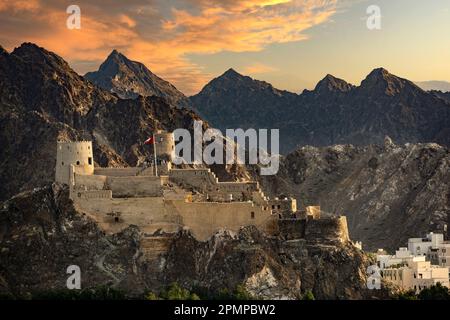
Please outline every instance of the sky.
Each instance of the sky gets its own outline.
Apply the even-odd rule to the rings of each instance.
[[[384,67],[394,74],[415,81],[439,80],[450,81],[450,0],[219,0],[105,0],[99,1],[77,0],[0,0],[0,45],[10,51],[24,42],[33,42],[61,56],[80,74],[95,70],[114,48],[131,59],[144,63],[152,72],[169,81],[187,95],[195,94],[211,79],[232,68],[243,74],[272,83],[275,87],[295,92],[314,88],[315,84],[328,73],[357,85],[373,68]],[[67,28],[67,20],[74,17],[66,10],[71,4],[80,7],[80,29]],[[374,5],[380,9],[379,28],[369,29],[366,22],[374,12],[367,13],[368,7]]]

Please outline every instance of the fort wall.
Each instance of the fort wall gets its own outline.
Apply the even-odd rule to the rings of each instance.
[[[162,196],[162,182],[160,177],[150,176],[142,176],[120,177],[108,177],[107,180],[108,188],[112,190],[113,197],[153,197]]]
[[[202,193],[208,194],[211,200],[216,201],[228,201],[231,194],[234,201],[245,201],[253,199],[253,192],[259,190],[257,182],[219,182],[217,178],[210,169],[198,168],[200,169],[172,169],[169,174],[170,180],[181,185],[193,187],[193,188]]]
[[[83,199],[107,199],[111,200],[112,198],[112,191],[110,190],[100,190],[84,191],[78,190],[80,191],[73,191],[73,193],[72,198]]]
[[[267,225],[273,217],[269,210],[263,210],[261,206],[256,206],[250,202],[246,203],[234,202],[229,203],[209,202],[205,203],[195,202],[172,201],[173,206],[181,216],[183,225],[188,226],[196,238],[201,241],[207,240],[211,236],[217,231],[223,229],[234,231],[238,231],[242,226],[249,225],[257,226],[261,230],[265,231]]]
[[[88,198],[83,196],[75,198],[75,202],[78,209],[95,219],[106,232],[118,232],[131,224],[139,226],[144,232],[151,233],[159,229],[168,232],[173,232],[184,226],[190,229],[195,237],[201,241],[206,240],[216,232],[221,229],[237,231],[244,225],[253,225],[264,231],[274,217],[271,215],[270,211],[260,206],[256,206],[251,203],[241,203],[189,202],[182,200],[168,200],[161,197],[127,198],[116,199]]]
[[[349,237],[347,225],[347,221],[345,216],[339,216],[337,217],[330,217],[318,219],[310,219],[304,220],[306,224],[305,231],[305,239],[308,241],[324,241],[322,242],[331,241],[337,241],[344,242],[349,240]]]
[[[123,168],[95,168],[94,173],[94,175],[115,176],[136,176],[141,169],[142,168],[136,167],[125,167]]]
[[[157,197],[163,195],[162,185],[168,183],[168,176],[115,176],[93,175],[86,175],[74,174],[75,183],[74,190],[90,191],[93,190],[111,190],[113,197]]]
[[[205,192],[213,190],[213,186],[217,184],[218,180],[215,176],[210,169],[172,169],[169,174],[170,180],[180,184],[185,184],[191,186],[200,191]],[[190,183],[185,183],[188,181]]]
[[[106,189],[107,177],[103,175],[88,175],[76,174],[75,172],[74,176],[75,180],[75,189],[86,190],[101,190]]]
[[[279,235],[287,240],[298,239],[304,239],[310,242],[332,243],[339,242],[345,242],[349,240],[349,236],[347,226],[347,221],[345,216],[336,216],[332,217],[326,217],[319,219],[281,219],[278,221]]]

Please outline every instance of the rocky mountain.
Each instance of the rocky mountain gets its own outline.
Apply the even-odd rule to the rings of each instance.
[[[245,227],[236,234],[225,232],[218,233],[206,242],[199,242],[186,231],[173,234],[155,234],[146,238],[137,227],[131,226],[118,234],[107,235],[89,218],[75,210],[72,202],[68,197],[68,189],[56,184],[22,193],[4,203],[0,211],[0,292],[23,296],[46,290],[65,288],[67,277],[66,268],[72,264],[80,267],[83,288],[105,285],[111,285],[124,290],[130,295],[141,297],[145,290],[158,291],[175,281],[185,288],[197,288],[214,296],[224,289],[231,291],[242,283],[252,295],[260,298],[287,299],[297,299],[307,291],[312,291],[317,299],[358,299],[366,297],[366,278],[365,271],[369,263],[365,255],[348,242],[342,243],[313,243],[303,240],[287,240],[280,237],[266,237],[253,227]]]
[[[181,107],[186,107],[189,105],[187,97],[182,93],[176,89],[173,85],[154,74],[143,64],[138,62],[129,60],[127,57],[115,50],[114,49],[104,62],[100,66],[98,71],[92,72],[88,72],[84,77],[101,88],[116,94],[121,98],[126,99],[134,99],[139,96],[156,96],[165,98],[169,103]]]
[[[431,91],[429,91],[429,92],[437,97],[442,99],[449,103],[450,103],[450,90],[449,92],[445,92],[433,90]]]
[[[262,126],[267,126],[277,119],[281,113],[287,112],[286,107],[295,102],[296,94],[276,89],[271,85],[266,82],[254,80],[249,77],[241,75],[232,69],[228,69],[224,74],[219,77],[214,79],[205,86],[200,93],[190,98],[191,101],[198,113],[210,122],[216,128],[223,130],[227,128],[248,128]],[[251,105],[244,104],[251,101]]]
[[[0,156],[0,200],[4,200],[15,194],[53,181],[57,140],[92,140],[94,145],[94,160],[98,166],[118,166],[135,165],[140,159],[151,154],[151,149],[142,143],[156,129],[192,128],[194,119],[200,119],[194,112],[171,105],[163,98],[152,96],[123,100],[112,94],[95,86],[74,72],[62,58],[31,43],[25,43],[10,53],[1,48],[0,53],[0,138],[2,149]]]
[[[382,248],[393,250],[406,244],[408,238],[424,236],[427,232],[434,231],[445,233],[445,227],[450,221],[450,149],[433,143],[396,145],[387,137],[384,145],[355,146],[351,145],[338,145],[327,147],[304,146],[284,157],[277,175],[261,177],[263,187],[269,194],[295,194],[300,206],[318,204],[326,212],[346,215],[351,239],[363,241],[363,248],[370,251]]]
[[[427,91],[432,91],[436,90],[437,91],[450,92],[450,82],[444,81],[422,81],[420,82],[415,82],[416,84],[424,90]]]
[[[380,68],[372,71],[362,82],[360,86],[353,86],[341,79],[328,75],[318,83],[314,90],[306,90],[299,95],[275,89],[269,84],[246,77],[231,70],[207,84],[200,93],[190,98],[195,108],[214,127],[223,128],[280,128],[280,150],[284,153],[291,151],[299,145],[310,145],[321,146],[349,143],[359,145],[365,145],[373,143],[381,143],[387,134],[399,143],[434,142],[450,146],[450,104],[432,93],[426,92],[410,81],[391,74],[385,69]]]

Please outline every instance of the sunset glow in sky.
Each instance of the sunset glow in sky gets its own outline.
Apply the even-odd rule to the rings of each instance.
[[[23,42],[33,42],[62,56],[80,74],[95,70],[113,49],[117,49],[131,59],[142,62],[156,74],[171,82],[188,95],[195,93],[210,80],[232,67],[244,74],[270,82],[279,88],[298,92],[305,88],[312,88],[327,72],[357,85],[374,68],[383,66],[393,73],[415,81],[434,80],[450,81],[450,0],[381,0],[377,1],[351,0],[161,0],[96,1],[78,0],[73,1],[41,0],[0,0],[0,45],[10,51]],[[382,15],[381,30],[369,30],[366,26],[368,5],[379,5]],[[81,30],[70,30],[66,27],[67,7],[74,4],[81,8]]]

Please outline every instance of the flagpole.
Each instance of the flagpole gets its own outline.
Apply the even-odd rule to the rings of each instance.
[[[158,176],[157,165],[156,148],[156,142],[154,134],[152,135],[153,139],[153,143],[154,155],[154,160],[155,172],[155,176]]]

